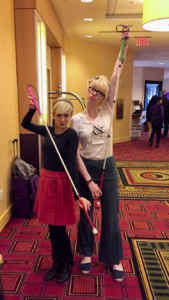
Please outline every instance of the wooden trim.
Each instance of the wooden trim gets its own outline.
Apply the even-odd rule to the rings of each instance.
[[[51,59],[52,75],[52,91],[58,90],[58,85],[61,85],[62,80],[61,79],[61,73],[62,57],[62,49],[60,48],[51,48]]]
[[[10,205],[6,210],[0,217],[0,233],[2,229],[3,229],[10,219],[12,215],[12,205]]]
[[[14,8],[17,9],[26,9],[24,8],[31,9],[35,9],[36,7],[36,0],[23,0],[25,1],[21,0],[14,0]]]
[[[17,68],[18,90],[19,114],[19,123],[20,123],[28,110],[28,96],[27,85],[29,84],[34,85],[37,89],[37,82],[36,59],[36,44],[35,27],[36,29],[35,22],[35,9],[16,9],[15,12],[15,18],[16,40],[16,50]],[[33,123],[38,123],[37,113],[33,118]],[[29,133],[24,129],[20,126],[20,133]]]
[[[51,4],[49,0],[14,0],[14,4],[15,10],[20,9],[37,9],[37,10],[46,24],[50,33],[50,38],[51,36],[52,43],[50,46],[53,44],[63,48],[64,50],[64,31],[59,21]]]
[[[122,138],[114,139],[113,140],[113,144],[118,143],[124,142],[131,141],[131,136]]]

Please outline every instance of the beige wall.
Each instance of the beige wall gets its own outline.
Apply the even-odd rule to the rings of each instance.
[[[169,91],[169,79],[164,79],[163,82],[163,89],[167,91],[168,93]]]
[[[132,100],[140,100],[143,104],[144,106],[144,94],[145,84],[145,80],[159,81],[163,81],[164,75],[164,69],[162,68],[156,68],[138,67],[134,67],[133,70],[133,77],[132,96]]]
[[[105,75],[110,79],[113,69],[115,62],[119,52],[119,48],[112,47],[88,42],[77,41],[77,40],[66,39],[65,42],[66,66],[66,87],[67,91],[73,92],[86,99],[87,80],[100,75]],[[131,110],[132,90],[133,68],[133,51],[129,50],[127,54],[127,60],[124,65],[120,80],[123,81],[123,86],[119,86],[119,91],[118,98],[124,99],[124,118],[121,120],[117,120],[115,115],[114,121],[114,125],[113,142],[120,142],[130,140],[130,130]],[[82,111],[81,105],[77,100],[75,104],[75,113]]]
[[[143,67],[134,67],[133,70],[133,79],[132,96],[132,100],[138,100],[142,101],[143,85]]]
[[[1,1],[0,18],[1,24],[5,24],[4,29],[0,31],[0,38],[2,42],[0,48],[1,46],[0,66],[1,64],[0,81],[1,106],[0,113],[0,161],[1,168],[0,177],[0,190],[3,189],[4,191],[4,198],[2,202],[0,202],[0,232],[6,223],[9,219],[11,214],[11,199],[10,195],[11,189],[11,170],[13,162],[13,149],[12,140],[19,137],[18,114],[17,84],[16,71],[16,62],[15,45],[14,22],[14,14],[13,1],[9,0]]]

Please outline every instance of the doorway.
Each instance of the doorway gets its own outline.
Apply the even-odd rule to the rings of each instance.
[[[153,95],[160,96],[160,92],[162,89],[162,87],[163,81],[150,81],[146,80],[145,83],[144,100],[144,110],[146,110],[149,102],[151,99]]]

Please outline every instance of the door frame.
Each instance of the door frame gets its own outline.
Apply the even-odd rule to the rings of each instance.
[[[159,86],[159,91],[158,96],[160,96],[160,91],[162,90],[163,82],[164,81],[161,81],[157,80],[159,81],[151,80],[145,80],[144,91],[144,111],[145,109],[145,103],[146,89],[146,84],[158,84]]]

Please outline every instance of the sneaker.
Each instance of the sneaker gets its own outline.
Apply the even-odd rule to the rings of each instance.
[[[116,282],[120,282],[123,281],[124,277],[124,273],[123,268],[121,264],[120,262],[120,264],[121,270],[117,270],[113,269],[112,273],[113,277]]]
[[[159,147],[159,144],[156,143],[155,147]]]
[[[152,146],[152,142],[150,140],[149,142],[149,146]]]

